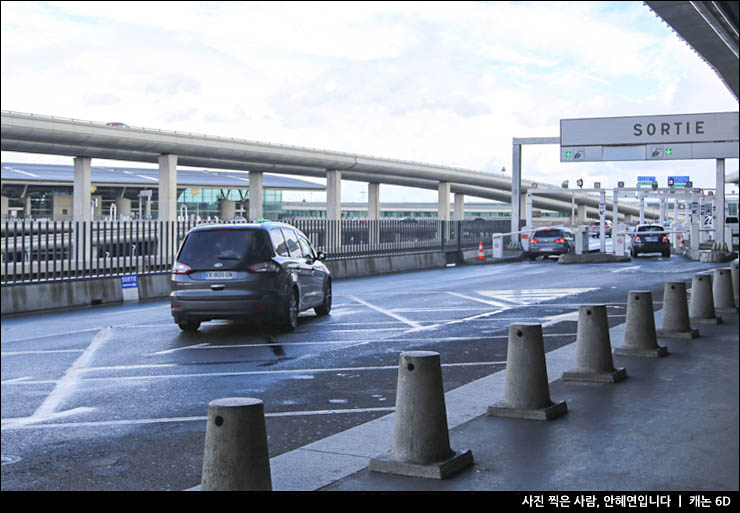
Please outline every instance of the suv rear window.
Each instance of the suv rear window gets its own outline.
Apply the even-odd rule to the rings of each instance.
[[[551,229],[547,230],[539,230],[534,233],[533,238],[544,238],[553,237],[558,238],[564,236],[563,230],[559,229]]]
[[[663,232],[664,228],[661,226],[639,226],[637,230],[639,232]]]
[[[250,265],[268,260],[272,257],[268,236],[264,230],[226,229],[195,231],[189,234],[182,248],[178,261],[187,265],[194,269],[214,269],[214,264],[221,263],[223,265],[217,269],[243,269]]]

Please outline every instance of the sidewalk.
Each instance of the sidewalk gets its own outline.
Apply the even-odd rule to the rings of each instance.
[[[271,459],[273,491],[636,491],[738,491],[739,484],[738,403],[738,313],[719,312],[725,322],[720,325],[694,325],[702,336],[692,340],[660,338],[658,343],[668,347],[669,355],[661,358],[614,357],[615,367],[625,367],[629,378],[617,384],[589,384],[561,381],[562,373],[572,369],[575,358],[575,342],[546,355],[551,398],[556,402],[565,399],[569,413],[552,421],[517,420],[485,416],[487,406],[503,398],[505,370],[451,391],[445,395],[451,447],[456,451],[471,449],[475,465],[446,480],[420,479],[368,472],[368,460],[390,449],[393,427],[392,414]],[[612,349],[624,345],[624,323],[609,330]],[[660,327],[661,311],[655,312],[656,327]]]

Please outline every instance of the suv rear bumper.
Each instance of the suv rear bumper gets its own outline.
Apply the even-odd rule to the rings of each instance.
[[[206,321],[214,319],[239,319],[255,317],[274,318],[278,316],[284,297],[277,295],[268,295],[255,299],[180,299],[174,292],[170,296],[171,314],[176,323],[187,321]]]

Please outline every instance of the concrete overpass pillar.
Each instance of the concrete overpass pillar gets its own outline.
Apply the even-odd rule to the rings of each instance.
[[[159,173],[158,196],[158,219],[161,221],[176,221],[177,217],[177,155],[169,154],[163,154],[159,156]]]
[[[450,218],[450,182],[439,182],[438,187],[438,219],[441,220],[448,221]]]
[[[73,195],[73,221],[91,221],[91,157],[74,157],[74,164]]]
[[[8,217],[9,209],[9,198],[5,196],[1,196],[0,211],[0,216],[4,219]]]
[[[454,198],[454,219],[458,221],[464,220],[464,194],[459,193],[455,193]]]
[[[236,210],[235,201],[224,198],[219,199],[219,208],[220,206],[219,215],[221,220],[228,220],[234,217]]]
[[[263,218],[264,216],[264,204],[263,200],[264,196],[263,179],[263,173],[258,171],[249,171],[249,204],[248,217],[250,221]]]
[[[130,218],[131,214],[131,200],[127,198],[123,197],[116,197],[115,200],[116,212],[119,220],[124,216]]]
[[[327,198],[326,217],[330,220],[337,220],[341,219],[341,171],[337,170],[327,170]]]
[[[326,246],[330,253],[335,248],[340,248],[342,244],[341,217],[341,171],[335,170],[327,169],[326,175],[327,179],[327,193],[326,215],[327,221]]]
[[[368,183],[368,219],[372,220],[376,220],[380,219],[379,194],[379,183]]]

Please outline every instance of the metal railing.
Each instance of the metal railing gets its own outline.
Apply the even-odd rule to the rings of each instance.
[[[2,286],[20,284],[88,279],[133,274],[170,273],[178,249],[187,232],[198,224],[193,220],[165,222],[161,221],[8,221],[0,224],[0,270]],[[348,219],[336,220],[296,218],[282,220],[304,232],[317,250],[326,253],[328,261],[345,259],[438,252],[456,253],[470,249],[477,249],[481,240],[486,246],[493,233],[505,233],[510,227],[510,220],[443,221],[435,219],[384,219],[378,220]]]

